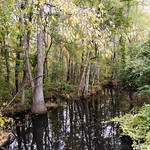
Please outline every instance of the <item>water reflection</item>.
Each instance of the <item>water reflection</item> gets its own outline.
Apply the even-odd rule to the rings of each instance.
[[[32,115],[33,130],[33,141],[35,141],[36,145],[36,149],[38,150],[42,150],[44,149],[43,146],[46,141],[47,134],[46,130],[47,126],[47,116],[45,115],[34,115],[33,117]],[[44,134],[45,132],[45,136]]]
[[[102,123],[103,121],[107,121],[116,116],[120,114],[124,113],[123,107],[121,102],[124,97],[119,93],[112,91],[108,91],[107,95],[95,96],[89,100],[84,100],[73,102],[65,102],[63,106],[51,111],[46,115],[39,115],[35,116],[27,115],[23,115],[20,117],[15,117],[14,126],[12,127],[18,138],[6,149],[13,150],[73,150],[130,150],[132,149],[129,143],[127,143],[131,140],[123,140],[119,137],[120,133],[119,127],[110,122]]]

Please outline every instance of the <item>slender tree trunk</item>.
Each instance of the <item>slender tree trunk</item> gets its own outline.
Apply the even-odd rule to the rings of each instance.
[[[82,73],[84,69],[83,62],[84,64],[84,51],[82,52],[81,61],[81,65],[80,72],[80,76],[82,76]]]
[[[80,82],[78,87],[77,94],[79,97],[81,91],[83,95],[83,91],[85,86],[85,73],[87,68],[89,55],[90,54],[90,50],[87,54],[87,58],[86,62],[84,66],[84,70],[83,70]]]
[[[121,35],[120,39],[119,40],[120,49],[121,55],[121,64],[124,69],[126,62],[126,39]]]
[[[113,51],[114,49],[113,55],[111,60],[112,62],[112,67],[114,65],[116,56],[115,50],[116,46],[115,38],[115,34],[114,33],[113,44]],[[111,81],[112,81],[114,77],[115,71],[116,70],[112,69],[111,74]]]
[[[23,43],[22,39],[22,35],[18,35],[18,40],[21,42],[18,44],[17,45],[18,50],[16,52],[16,59],[15,72],[15,80],[16,90],[16,94],[19,90],[19,74],[20,60],[20,50],[19,49],[23,46],[22,41]],[[21,20],[20,18],[19,20]]]
[[[47,51],[46,52],[44,62],[44,66],[43,64],[44,68],[44,74],[46,74],[48,78],[48,65],[47,57],[48,59],[48,54],[51,48],[53,43],[52,42],[52,36],[51,38],[51,42]]]
[[[9,55],[8,51],[5,47],[5,44],[4,46],[5,54],[5,58],[6,68],[7,74],[6,81],[9,86],[10,74],[10,70],[9,59]]]
[[[94,63],[94,69],[92,78],[92,82],[91,89],[93,87],[94,83],[95,77],[97,73],[98,68],[97,67],[97,63],[98,51],[98,47],[96,43],[95,44],[95,59],[96,63]]]
[[[38,23],[38,25],[37,23],[39,29],[37,33],[37,73],[36,86],[34,92],[34,96],[32,106],[32,112],[36,114],[43,114],[47,112],[47,111],[44,100],[43,87],[43,26],[39,21],[40,20],[42,20],[43,16],[43,14],[44,10],[42,4],[40,8],[39,8]]]
[[[25,61],[29,75],[31,85],[32,89],[32,94],[34,94],[34,89],[35,85],[34,87],[34,81],[32,75],[30,63],[29,58],[29,45],[30,31],[28,31],[26,36],[25,34],[24,37],[24,43],[25,55],[25,59],[26,63]]]
[[[22,93],[21,93],[21,103],[24,103],[25,102],[25,84],[26,84],[26,70],[23,71],[23,79],[22,79]],[[19,20],[22,26],[24,25],[24,16],[23,15],[19,18]],[[23,0],[21,1],[21,8],[23,10],[24,9],[24,6],[23,5],[25,4],[25,1]],[[25,46],[24,46],[24,50],[25,50]],[[26,65],[25,65],[25,69],[26,69]],[[23,35],[23,36],[25,36]],[[25,62],[27,62],[25,61]],[[19,4],[18,4],[19,5]],[[26,64],[26,63],[25,63]]]
[[[72,59],[71,64],[70,74],[71,78],[71,83],[74,83],[74,71],[73,73],[74,69],[73,61]]]
[[[24,103],[25,101],[25,86],[27,78],[26,74],[26,70],[23,71],[23,75],[22,88],[23,86],[22,90],[21,99],[21,103]]]
[[[71,81],[70,80],[70,61],[71,61],[69,56],[69,59],[67,63],[67,82]]]
[[[29,58],[29,45],[30,35],[30,31],[27,29],[28,30],[26,35],[25,30],[24,33],[23,38],[24,42],[25,58],[25,68],[23,77],[22,86],[23,86],[21,98],[21,102],[24,102],[25,100],[25,91],[26,77],[27,79],[26,74],[26,70],[28,71],[31,84],[32,90],[32,95],[34,92],[34,83],[31,70]],[[21,9],[24,10],[25,8],[25,6],[27,2],[27,0],[22,0],[21,3]],[[23,27],[24,25],[24,16],[23,14],[20,18],[20,22]],[[31,19],[31,16],[30,17]]]
[[[77,76],[76,78],[77,70],[77,63],[75,63],[75,65],[73,75],[74,78],[73,83],[76,84],[77,78],[76,80]]]
[[[16,94],[19,90],[19,62],[20,56],[20,52],[17,52],[16,55],[16,60],[15,73],[15,80],[16,90]]]
[[[89,77],[90,75],[91,62],[89,60],[87,71],[85,83],[84,95],[87,95],[88,93]]]
[[[15,80],[16,90],[16,94],[19,90],[19,74],[20,60],[20,52],[18,49],[16,52],[16,60],[15,73]],[[21,48],[22,46],[22,36],[20,35],[19,34],[18,38],[20,41],[19,46],[18,44],[18,48]]]
[[[5,34],[2,34],[3,38],[3,42],[2,46],[3,44],[2,48],[2,52],[4,49],[4,53],[5,61],[7,76],[6,74],[6,82],[9,86],[10,74],[10,70],[9,57],[9,52],[7,46],[6,48],[6,43]]]
[[[97,73],[97,64],[95,62],[94,66],[94,70],[93,73],[92,80],[91,89],[93,87],[95,79],[95,77]]]

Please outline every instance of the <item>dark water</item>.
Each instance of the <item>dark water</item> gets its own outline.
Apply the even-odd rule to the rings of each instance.
[[[112,118],[121,114],[124,114],[128,106],[123,106],[123,101],[126,100],[127,96],[117,91],[111,91],[105,95],[103,94],[95,96],[88,100],[84,100],[76,102],[62,102],[62,106],[53,110],[49,111],[47,115],[40,115],[34,116],[30,114],[26,114],[19,116],[14,117],[14,121],[12,127],[13,132],[15,132],[17,137],[13,143],[6,149],[13,150],[132,150],[131,145],[131,141],[127,138],[120,138],[121,130],[120,132],[119,126],[109,121]],[[108,122],[102,123],[104,121],[108,121]]]

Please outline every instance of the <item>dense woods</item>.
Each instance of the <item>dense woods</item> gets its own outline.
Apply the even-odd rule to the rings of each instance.
[[[141,0],[53,0],[1,0],[0,3],[0,81],[0,106],[7,107],[12,103],[19,103],[24,105],[27,104],[32,104],[32,112],[36,114],[44,114],[47,110],[45,104],[44,98],[50,98],[52,94],[64,93],[65,97],[69,99],[71,94],[77,97],[90,95],[93,91],[98,91],[106,86],[117,86],[122,89],[128,91],[131,99],[134,93],[149,96],[150,92],[150,19],[149,2]]]

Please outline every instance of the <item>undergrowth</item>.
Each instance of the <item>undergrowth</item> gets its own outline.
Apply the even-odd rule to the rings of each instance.
[[[127,135],[131,137],[133,141],[133,145],[132,145],[134,150],[150,150],[150,104],[145,104],[136,114],[130,113],[123,116],[117,117],[111,120],[114,122],[120,124],[122,130],[124,135]]]

